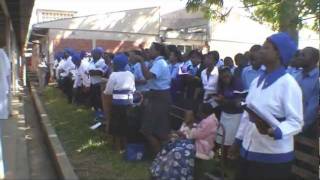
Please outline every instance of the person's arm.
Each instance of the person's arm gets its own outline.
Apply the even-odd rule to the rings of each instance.
[[[139,58],[139,62],[141,65],[142,72],[144,77],[145,77],[146,80],[155,79],[156,77],[153,73],[152,74],[146,66],[142,58]]]
[[[281,94],[281,103],[283,106],[283,108],[285,116],[285,120],[281,122],[280,123],[277,128],[268,129],[268,134],[273,137],[274,137],[275,140],[280,139],[298,134],[302,129],[304,123],[303,120],[303,113],[302,92],[297,82],[293,81],[288,81],[288,83],[286,83],[286,87],[283,87],[283,89],[286,92]]]
[[[134,70],[135,84],[138,85],[143,85],[147,83],[147,81],[144,76],[142,70],[141,64],[139,63],[135,65],[137,67],[133,68],[136,70]],[[145,64],[144,62],[143,64]]]
[[[305,127],[309,127],[312,123],[316,121],[317,117],[318,110],[319,98],[319,94],[315,94],[314,96],[310,97],[308,101],[307,100],[307,104],[304,108],[304,120],[305,124],[304,125]],[[317,90],[319,90],[319,86],[318,84]]]

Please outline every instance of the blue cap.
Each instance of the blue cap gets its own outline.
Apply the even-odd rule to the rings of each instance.
[[[297,49],[297,43],[291,38],[289,34],[284,32],[280,32],[272,35],[268,38],[277,48],[280,55],[281,64],[287,66],[296,53]]]
[[[75,52],[75,50],[71,48],[66,48],[65,47],[64,52],[67,52],[71,57]]]
[[[79,53],[75,53],[72,55],[72,59],[73,63],[77,63],[77,62],[81,61],[81,58]]]
[[[97,53],[101,55],[103,55],[104,51],[105,50],[101,47],[97,47],[95,48],[91,51],[92,55],[93,53]]]
[[[125,54],[121,53],[116,55],[115,56],[113,59],[113,66],[115,71],[125,71],[126,69],[126,67],[128,63],[128,58]]]

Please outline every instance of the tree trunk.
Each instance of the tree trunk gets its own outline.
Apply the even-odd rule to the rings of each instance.
[[[294,40],[298,43],[298,25],[299,21],[297,5],[297,0],[283,0],[280,5],[279,12],[279,31],[282,32],[286,32],[290,34]]]

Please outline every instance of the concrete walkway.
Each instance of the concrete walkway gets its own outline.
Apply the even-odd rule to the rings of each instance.
[[[0,120],[0,128],[1,132],[0,145],[0,177],[2,174],[1,180],[4,176],[7,179],[57,179],[56,173],[54,169],[41,131],[39,126],[38,119],[28,92],[27,92],[13,96],[11,101],[12,109],[12,116],[7,120]]]
[[[7,120],[0,120],[1,134],[1,145],[4,169],[4,175],[6,179],[30,179],[29,167],[28,162],[27,142],[26,131],[26,124],[25,120],[23,104],[21,99],[18,94],[17,96],[12,96],[11,103],[12,112],[12,116]]]

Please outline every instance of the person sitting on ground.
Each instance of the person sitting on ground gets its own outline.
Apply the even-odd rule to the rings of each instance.
[[[205,160],[211,159],[214,155],[212,150],[213,150],[216,133],[218,125],[218,122],[214,114],[212,114],[210,104],[202,104],[200,107],[200,118],[202,119],[198,124],[198,125],[190,130],[184,126],[180,129],[186,129],[185,134],[180,131],[180,137],[174,141],[167,143],[157,155],[150,168],[152,177],[155,179],[193,179],[194,173],[195,162],[195,158],[199,158]],[[185,124],[192,124],[189,122]]]
[[[126,143],[128,128],[127,110],[133,103],[133,95],[135,91],[135,83],[134,76],[131,72],[126,70],[126,67],[128,63],[128,57],[122,53],[115,56],[113,60],[113,71],[111,74],[104,91],[106,101],[111,102],[111,107],[106,107],[107,114],[109,122],[109,134],[113,136],[113,148],[121,153],[123,153],[126,146]]]
[[[170,136],[171,137],[171,141],[173,141],[179,138],[183,137],[185,138],[190,137],[192,128],[196,127],[195,118],[193,111],[189,110],[188,110],[185,112],[184,121],[181,126],[179,130],[177,131],[172,132]]]

